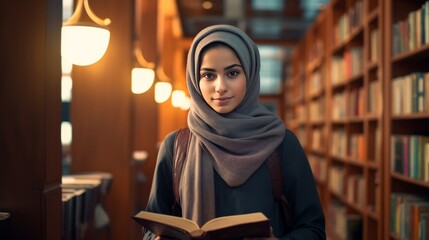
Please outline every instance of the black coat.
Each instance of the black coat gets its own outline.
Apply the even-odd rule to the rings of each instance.
[[[255,212],[263,212],[270,220],[275,236],[281,239],[326,239],[325,228],[325,218],[309,163],[305,154],[296,136],[290,131],[286,129],[285,137],[279,149],[279,156],[281,160],[284,187],[284,191],[290,205],[293,217],[293,225],[290,233],[285,233],[282,212],[279,204],[274,198],[270,176],[267,166],[263,164],[245,183],[237,187],[231,187],[226,184],[219,175],[215,172],[216,217]],[[172,215],[172,207],[174,203],[174,196],[172,182],[172,158],[174,140],[176,131],[169,134],[161,145],[155,170],[152,188],[146,211],[162,213]],[[147,232],[144,239],[153,239],[152,233]]]

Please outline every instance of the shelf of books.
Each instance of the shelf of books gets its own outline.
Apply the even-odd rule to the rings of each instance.
[[[336,239],[360,239],[381,239],[382,234],[381,203],[381,191],[382,169],[380,160],[382,116],[380,111],[381,102],[382,66],[379,58],[381,51],[378,45],[380,41],[379,26],[381,26],[381,1],[375,0],[338,0],[332,2],[330,6],[332,12],[329,16],[333,40],[330,57],[331,66],[329,86],[331,90],[330,107],[331,130],[328,178],[328,187],[330,191],[327,216],[328,220],[328,233]]]
[[[288,117],[289,121],[286,121],[286,126],[290,129],[296,134],[302,145],[306,150],[308,145],[307,142],[307,127],[308,109],[305,97],[305,73],[304,64],[305,54],[303,54],[305,50],[305,46],[301,41],[294,49],[292,53],[291,59],[292,67],[291,75],[287,82],[290,82],[287,88],[289,92],[285,96],[290,98],[291,100],[287,102],[289,106]]]
[[[384,227],[385,239],[429,239],[429,72],[429,2],[423,1],[388,0],[385,7],[386,21],[385,74],[386,93],[384,97],[386,117],[384,123],[386,130],[384,135],[385,147],[383,160],[385,164],[385,201],[384,216],[387,220]]]
[[[304,103],[293,105],[298,108],[304,105],[306,114],[300,123],[304,128],[295,128],[296,131],[303,131],[306,137],[305,148],[316,179],[326,215],[327,232],[330,239],[382,239],[383,233],[383,166],[383,104],[383,62],[381,57],[383,53],[381,46],[383,34],[383,0],[332,0],[321,13],[305,35],[305,51],[300,48],[295,49],[302,58],[293,59],[293,72],[303,72],[304,76],[295,79],[304,85]]]
[[[308,138],[306,152],[318,187],[319,193],[323,206],[327,206],[327,201],[326,197],[328,191],[326,182],[327,176],[327,133],[328,129],[326,108],[327,104],[326,89],[327,69],[326,60],[326,54],[325,50],[327,46],[326,23],[326,14],[320,14],[316,19],[311,28],[309,28],[303,41],[306,47],[306,53],[304,74],[305,90],[305,101],[307,104],[308,113],[306,133]]]

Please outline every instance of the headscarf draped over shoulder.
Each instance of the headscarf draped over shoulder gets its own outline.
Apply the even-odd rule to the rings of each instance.
[[[185,168],[181,183],[182,211],[185,217],[189,218],[201,223],[214,217],[214,201],[213,168],[217,171],[224,181],[230,186],[238,186],[244,183],[252,174],[282,142],[285,131],[284,124],[280,118],[259,103],[260,79],[260,58],[259,51],[255,43],[240,29],[229,25],[215,25],[204,29],[195,37],[188,54],[186,77],[187,86],[191,99],[191,105],[188,115],[188,126],[193,134],[189,146]],[[246,94],[243,100],[232,112],[225,114],[220,114],[214,111],[205,101],[199,88],[201,57],[202,52],[206,46],[218,42],[222,43],[234,50],[242,65],[246,76]]]

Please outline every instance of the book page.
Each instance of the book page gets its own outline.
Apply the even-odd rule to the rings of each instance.
[[[267,217],[263,214],[258,212],[258,213],[245,214],[229,216],[221,217],[213,219],[205,223],[201,228],[205,231],[210,231],[222,228],[250,223],[266,221],[268,221]]]
[[[135,217],[142,219],[148,220],[152,222],[157,222],[162,223],[166,225],[172,226],[174,228],[179,228],[184,230],[187,232],[193,232],[200,229],[198,225],[192,221],[184,218],[168,215],[159,214],[150,212],[141,212]]]

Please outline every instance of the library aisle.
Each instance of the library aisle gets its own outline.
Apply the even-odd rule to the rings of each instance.
[[[425,240],[429,238],[429,2],[416,0],[332,0],[318,17],[299,44],[294,49],[292,60],[292,73],[285,83],[286,98],[285,124],[297,134],[309,158],[327,218],[327,232],[330,239],[396,239]]]

